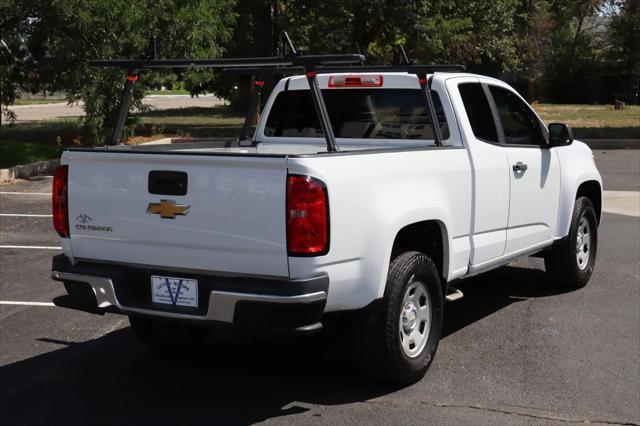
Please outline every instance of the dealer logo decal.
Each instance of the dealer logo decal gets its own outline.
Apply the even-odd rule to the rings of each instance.
[[[91,217],[89,215],[85,214],[81,214],[76,217],[76,221],[81,224],[86,224],[92,221]]]

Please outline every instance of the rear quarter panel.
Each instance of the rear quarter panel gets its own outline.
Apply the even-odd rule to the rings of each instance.
[[[289,257],[290,277],[295,278],[324,273],[329,274],[330,282],[326,311],[362,308],[375,299],[383,296],[393,242],[399,230],[410,224],[426,220],[437,220],[443,229],[445,248],[449,255],[445,257],[444,276],[450,279],[464,274],[468,265],[471,206],[471,177],[467,151],[463,148],[433,149],[399,152],[365,153],[289,158],[287,164],[289,174],[310,175],[319,178],[327,185],[330,209],[330,249],[328,255],[317,257]]]

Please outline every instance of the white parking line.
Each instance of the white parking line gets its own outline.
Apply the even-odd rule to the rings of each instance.
[[[18,301],[0,301],[0,305],[10,305],[31,306],[55,306],[55,304],[51,302],[38,302]]]
[[[40,217],[45,218],[43,217],[49,218],[53,216],[49,214],[0,214],[0,217]]]
[[[61,250],[62,248],[63,247],[47,246],[28,246],[8,245],[0,245],[0,249],[34,249],[55,250]]]
[[[0,192],[0,195],[34,195],[47,196],[51,196],[51,193],[37,192]]]

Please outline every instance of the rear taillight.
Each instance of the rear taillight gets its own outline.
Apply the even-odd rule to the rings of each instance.
[[[332,88],[335,87],[381,87],[383,84],[383,75],[342,75],[340,76],[332,76],[329,78],[328,87]]]
[[[326,254],[329,249],[329,218],[328,199],[326,187],[320,180],[307,176],[289,175],[287,186],[287,235],[288,253],[292,256],[317,256]]]
[[[68,166],[60,166],[54,173],[52,193],[52,207],[54,228],[61,237],[70,237],[68,215],[68,188],[67,184],[68,180]]]

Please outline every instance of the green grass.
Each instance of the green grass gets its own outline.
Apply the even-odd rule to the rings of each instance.
[[[18,106],[21,105],[35,105],[44,104],[61,103],[65,103],[67,100],[60,98],[35,98],[33,99],[16,99],[13,104]]]
[[[51,121],[31,123],[19,123],[12,126],[3,125],[0,129],[0,168],[4,168],[58,157],[62,151],[62,147],[58,146],[57,138],[70,141],[81,132],[79,123],[73,119],[63,121]]]
[[[138,134],[147,135],[162,134],[189,137],[229,137],[238,136],[244,121],[244,117],[223,106],[206,108],[194,107],[166,110],[160,110],[152,111],[142,115],[143,128]]]
[[[52,120],[40,122],[18,123],[12,126],[4,124],[0,129],[0,168],[4,168],[58,157],[64,147],[73,145],[73,141],[83,134],[81,125],[77,119],[68,119],[64,120]],[[141,116],[142,125],[137,129],[136,134],[131,143],[138,143],[165,137],[233,137],[238,136],[245,117],[236,114],[226,107],[199,108],[193,107],[180,109],[151,111]],[[62,146],[58,146],[57,137],[62,141]]]
[[[546,123],[557,122],[562,122],[572,127],[575,137],[587,139],[640,139],[640,105],[625,106],[624,110],[614,110],[612,105],[569,105],[535,104],[534,108]]]
[[[208,108],[193,107],[169,110],[156,110],[141,115],[142,124],[131,142],[138,143],[164,137],[238,137],[245,117],[223,106]],[[62,149],[56,142],[58,135],[65,146],[71,145],[73,140],[82,134],[81,124],[75,119],[69,119],[34,123],[18,123],[13,126],[3,125],[0,129],[0,168],[58,157]],[[640,138],[640,106],[627,106],[623,111],[614,111],[612,106],[538,104],[534,106],[546,123],[555,122],[563,122],[573,127],[575,138],[612,139]]]

